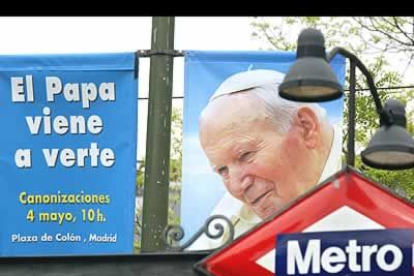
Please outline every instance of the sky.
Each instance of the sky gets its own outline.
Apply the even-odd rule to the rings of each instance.
[[[152,17],[1,17],[0,22],[0,36],[3,40],[0,44],[0,54],[4,55],[11,54],[39,54],[72,53],[132,52],[143,49],[150,49]],[[180,50],[256,50],[260,49],[260,43],[251,39],[252,28],[250,24],[254,18],[244,17],[175,17],[175,49]],[[138,149],[137,158],[142,160],[145,155],[145,144],[147,112],[146,101],[140,100],[139,105],[139,118]],[[173,92],[176,96],[183,96],[184,70],[183,58],[174,58],[174,67]],[[140,58],[139,87],[139,97],[148,97],[149,63],[149,58]],[[173,106],[181,107],[181,100],[173,100]]]

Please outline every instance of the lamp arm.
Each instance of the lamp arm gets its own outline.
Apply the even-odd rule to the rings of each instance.
[[[385,116],[389,118],[385,113],[380,99],[373,79],[367,68],[365,66],[355,55],[343,48],[339,47],[335,47],[327,56],[328,63],[329,62],[330,62],[336,54],[340,54],[348,58],[353,61],[354,61],[356,67],[358,67],[362,73],[363,73],[366,78],[370,91],[375,103],[377,112],[380,116],[382,118]]]

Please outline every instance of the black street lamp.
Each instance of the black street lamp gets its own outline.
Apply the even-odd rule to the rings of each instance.
[[[388,115],[382,117],[389,120],[380,120],[381,127],[372,138],[368,146],[361,154],[363,162],[371,167],[394,170],[395,169],[408,169],[414,167],[414,143],[412,138],[406,130],[406,119],[404,106],[397,100],[390,99],[386,103],[382,111]]]
[[[323,101],[328,101],[340,98],[343,93],[343,88],[339,83],[336,76],[327,61],[325,50],[325,43],[323,35],[320,31],[313,29],[305,29],[300,35],[298,39],[297,56],[297,61],[291,66],[289,71],[286,75],[283,82],[279,87],[279,92],[280,96],[288,100],[308,102]]]
[[[406,119],[404,106],[398,101],[390,98],[383,107],[371,74],[360,60],[353,54],[343,48],[336,47],[327,56],[325,50],[325,41],[321,32],[314,29],[305,29],[299,34],[297,52],[297,60],[286,75],[284,81],[279,87],[280,96],[289,100],[307,102],[322,102],[340,98],[343,94],[343,90],[328,62],[338,53],[350,59],[351,67],[349,113],[348,164],[354,165],[355,97],[355,67],[359,68],[366,78],[370,91],[375,103],[377,112],[380,118],[380,128],[372,138],[367,148],[361,154],[363,163],[375,168],[393,170],[414,168],[414,141],[406,129]]]

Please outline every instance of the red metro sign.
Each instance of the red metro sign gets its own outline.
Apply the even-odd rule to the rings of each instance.
[[[346,168],[296,201],[269,220],[265,221],[224,248],[210,255],[195,265],[195,269],[205,275],[226,276],[272,276],[276,274],[276,257],[277,235],[281,236],[291,233],[306,233],[325,232],[326,236],[333,232],[364,230],[375,230],[395,228],[406,229],[414,229],[414,205],[407,201],[397,196],[390,191],[368,179],[350,168]],[[316,275],[333,275],[321,273]],[[410,249],[411,256],[413,250]]]

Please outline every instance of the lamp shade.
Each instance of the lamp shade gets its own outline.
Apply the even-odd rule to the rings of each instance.
[[[317,102],[333,100],[339,98],[343,95],[343,89],[338,80],[331,67],[326,60],[326,56],[324,43],[324,37],[320,31],[313,29],[305,29],[300,35],[298,39],[297,60],[291,67],[279,88],[279,93],[281,97],[289,100],[307,102]]]
[[[405,129],[406,122],[404,106],[396,100],[388,100],[384,107],[384,112],[388,114],[389,120],[381,119],[381,127],[372,138],[367,148],[361,153],[362,161],[366,164],[374,168],[394,170],[414,168],[414,141],[410,134]]]

